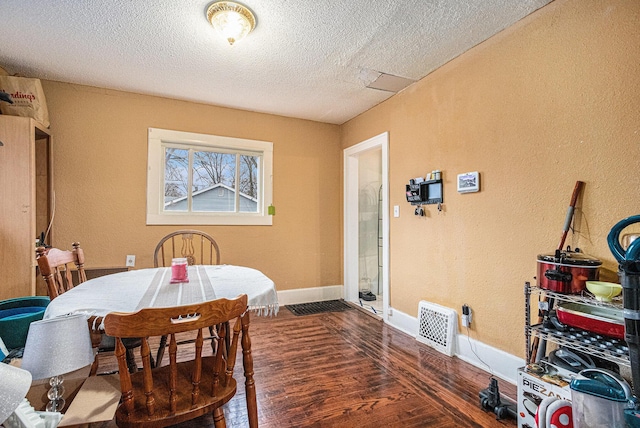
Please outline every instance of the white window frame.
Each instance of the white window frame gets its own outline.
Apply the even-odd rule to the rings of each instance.
[[[272,200],[272,178],[273,144],[269,142],[228,137],[153,128],[148,128],[147,199],[147,212],[146,225],[272,225],[272,216],[268,214],[268,207]],[[262,154],[262,165],[259,184],[260,192],[258,208],[258,212],[180,212],[164,210],[164,146],[180,144],[186,149],[196,149],[204,147],[228,150],[257,152]]]

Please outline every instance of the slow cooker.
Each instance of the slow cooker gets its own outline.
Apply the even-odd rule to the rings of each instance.
[[[586,280],[599,280],[599,269],[603,262],[581,252],[577,248],[573,252],[568,246],[567,250],[556,250],[555,253],[537,255],[537,283],[539,287],[550,291],[567,294],[574,294],[579,293],[586,288]]]

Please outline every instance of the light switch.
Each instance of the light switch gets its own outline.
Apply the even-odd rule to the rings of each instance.
[[[399,210],[399,206],[397,205],[394,206],[394,211],[393,213],[394,217],[399,217],[400,213]]]

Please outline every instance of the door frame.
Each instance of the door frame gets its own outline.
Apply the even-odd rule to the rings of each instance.
[[[358,250],[358,233],[359,229],[358,222],[358,179],[359,155],[369,151],[381,149],[382,181],[382,306],[382,317],[384,321],[388,322],[389,306],[389,193],[388,185],[389,179],[388,168],[389,164],[388,157],[389,133],[385,132],[345,149],[343,161],[344,169],[344,189],[343,193],[344,219],[344,299],[351,302],[358,302],[359,271]]]

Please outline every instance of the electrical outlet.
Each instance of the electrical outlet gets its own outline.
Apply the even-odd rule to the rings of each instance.
[[[462,307],[462,326],[465,327],[469,327],[471,323],[472,319],[472,311],[470,307],[467,305],[465,303]]]
[[[126,258],[126,262],[125,266],[128,267],[134,267],[135,265],[135,255],[127,255]]]

